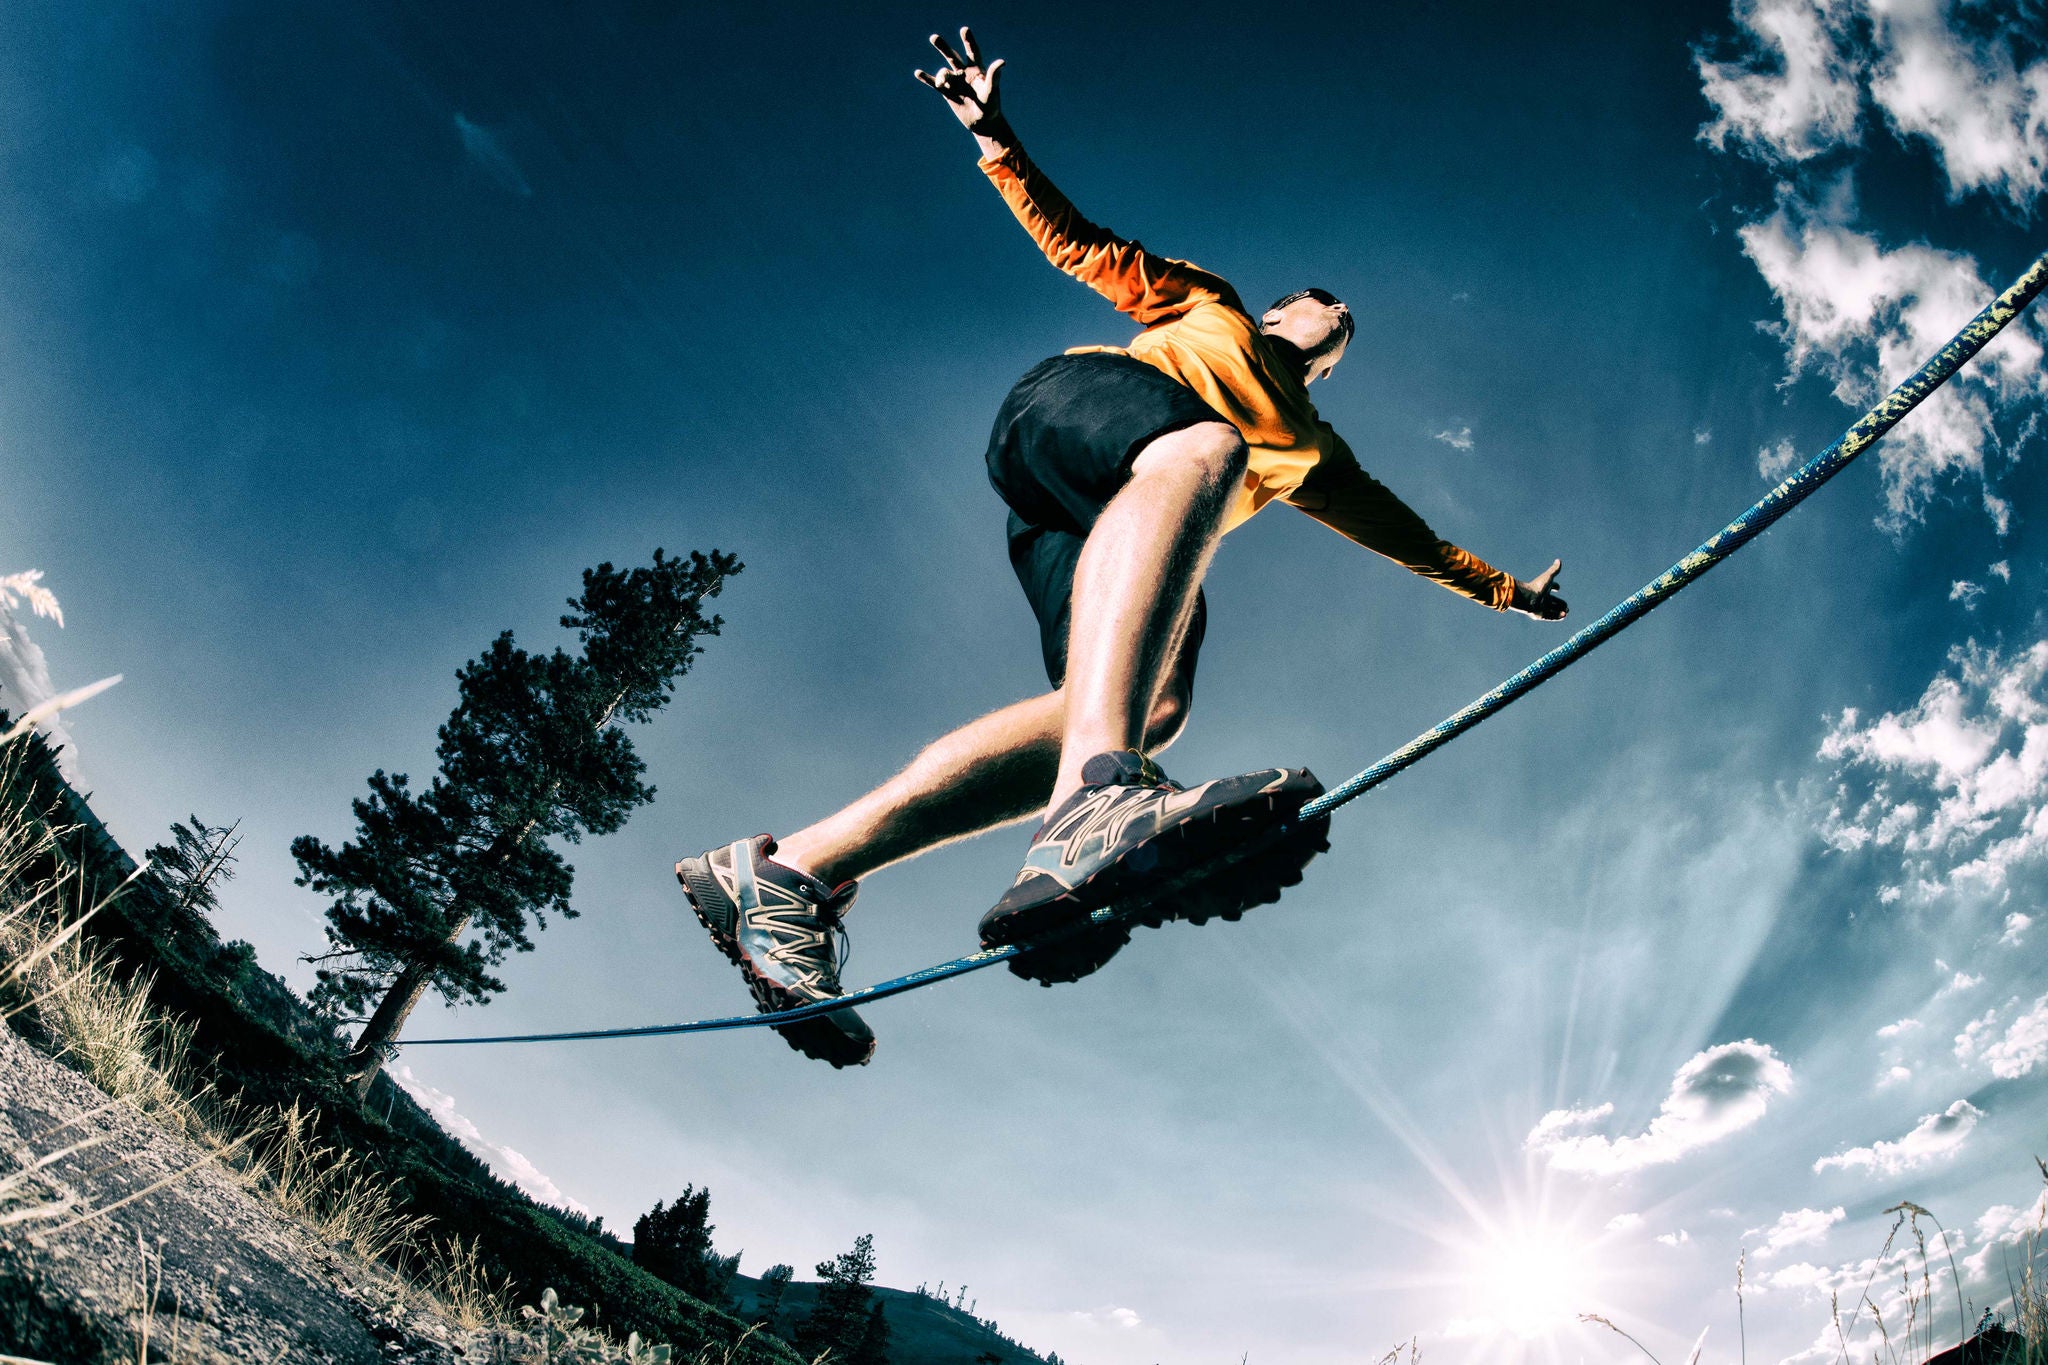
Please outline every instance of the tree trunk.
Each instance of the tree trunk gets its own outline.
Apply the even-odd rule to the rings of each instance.
[[[403,967],[345,1057],[345,1074],[361,1100],[366,1100],[385,1055],[430,982],[433,970],[423,962],[413,961]],[[501,861],[510,859],[541,821],[536,815],[498,849],[485,855]],[[591,730],[601,731],[627,696],[622,690],[605,706]],[[443,943],[453,947],[467,928],[473,916],[465,911],[457,917]],[[557,778],[546,797],[550,802],[565,780]]]
[[[359,1100],[366,1100],[389,1047],[407,1021],[429,983],[432,973],[429,965],[416,961],[403,967],[344,1059],[345,1073]],[[445,942],[452,944],[465,932],[471,917],[463,913],[454,924]]]

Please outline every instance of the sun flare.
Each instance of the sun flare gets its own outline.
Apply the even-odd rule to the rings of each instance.
[[[1528,1340],[1576,1324],[1580,1314],[1592,1310],[1598,1298],[1600,1276],[1589,1247],[1573,1230],[1534,1227],[1503,1231],[1472,1248],[1466,1276],[1472,1301],[1499,1330]]]

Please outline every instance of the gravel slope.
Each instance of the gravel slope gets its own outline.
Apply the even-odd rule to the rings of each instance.
[[[489,1340],[394,1299],[388,1276],[311,1236],[207,1160],[206,1151],[110,1101],[86,1079],[45,1056],[7,1028],[0,1026],[0,1182],[53,1152],[90,1138],[102,1141],[49,1167],[40,1178],[0,1202],[0,1220],[39,1204],[69,1200],[66,1212],[0,1227],[0,1352],[65,1365],[135,1362],[145,1325],[152,1359],[199,1365],[221,1362],[404,1362],[439,1365],[492,1358]],[[180,1171],[166,1186],[67,1231],[61,1226],[80,1211],[103,1209]],[[146,1252],[154,1302],[141,1287]]]

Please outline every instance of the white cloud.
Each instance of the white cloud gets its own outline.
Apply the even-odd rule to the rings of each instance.
[[[2024,1208],[2008,1205],[1993,1206],[1976,1220],[1975,1231],[1979,1244],[1978,1251],[1964,1259],[1963,1264],[1973,1278],[1989,1277],[1995,1284],[2001,1279],[1998,1274],[1989,1274],[1993,1254],[2002,1246],[2014,1246],[2041,1239],[2048,1226],[2048,1190],[2044,1190],[2031,1206]]]
[[[514,1149],[487,1139],[472,1121],[455,1109],[455,1098],[418,1079],[402,1064],[390,1069],[390,1074],[407,1093],[433,1116],[440,1126],[498,1174],[538,1201],[588,1216],[591,1210],[563,1192],[525,1156]]]
[[[1132,1330],[1142,1326],[1142,1319],[1138,1313],[1126,1307],[1109,1306],[1099,1309],[1074,1312],[1072,1316],[1091,1326]]]
[[[1997,1009],[1993,1009],[1968,1024],[1955,1041],[1955,1055],[1959,1061],[1982,1060],[1996,1078],[2008,1080],[2028,1075],[2048,1057],[2048,994],[2043,994],[2029,1008],[2019,1013],[2000,1034]]]
[[[2019,946],[2025,932],[2033,922],[2033,917],[2021,912],[2014,911],[2008,914],[2005,919],[1999,943],[2004,946]]]
[[[1954,1040],[1954,1054],[1958,1060],[1967,1063],[1979,1054],[1996,1031],[1997,1009],[1993,1008],[1986,1011],[1981,1017],[1971,1020]]]
[[[1855,226],[1855,165],[1836,153],[1862,145],[1861,109],[1876,109],[1899,141],[1929,149],[1946,172],[1952,199],[1979,190],[2029,213],[2048,180],[2048,58],[2019,69],[2010,41],[2024,20],[2005,18],[1991,6],[1940,0],[1735,0],[1726,61],[1695,53],[1704,96],[1715,112],[1700,137],[1718,150],[1740,151],[1781,176],[1776,212],[1737,229],[1744,248],[1779,300],[1791,379],[1818,373],[1851,408],[1863,409],[1942,345],[1992,296],[1974,257],[1922,244],[1888,247]],[[2012,505],[1984,481],[1987,449],[2014,460],[2026,436],[2003,443],[1996,421],[2029,419],[2048,385],[2042,366],[2041,323],[2027,319],[2006,328],[1975,363],[1926,398],[1877,451],[1886,503],[1883,522],[1895,530],[1917,519],[1938,486],[1970,479],[2000,536],[2010,529]],[[1781,442],[1759,452],[1759,469],[1774,478],[1793,463],[1791,447]]]
[[[1726,63],[1695,57],[1705,93],[1717,116],[1700,130],[1700,137],[1719,150],[1735,144],[1768,161],[1801,161],[1857,139],[1860,67],[1842,32],[1850,5],[1833,0],[1737,0],[1733,16],[1742,36],[1742,55]]]
[[[1469,451],[1475,446],[1471,428],[1467,426],[1461,426],[1454,431],[1449,429],[1436,433],[1433,438],[1461,451]]]
[[[1896,1037],[1906,1032],[1924,1027],[1917,1019],[1909,1018],[1904,1018],[1892,1024],[1881,1027],[1877,1031],[1877,1036],[1881,1038],[1891,1038]]]
[[[1784,321],[1772,329],[1786,345],[1790,377],[1816,372],[1831,381],[1837,398],[1854,408],[1866,407],[1948,341],[1993,294],[1972,257],[1916,243],[1892,249],[1788,195],[1770,217],[1737,229],[1743,248],[1779,300]],[[2017,410],[2048,392],[2040,339],[2021,324],[2007,327],[1968,368],[1937,390],[1877,448],[1890,524],[1914,520],[1939,481],[1964,473],[1981,480],[1996,415]]]
[[[1819,757],[1844,764],[1843,774],[1870,784],[1860,801],[1843,791],[1822,823],[1820,832],[1831,846],[1846,852],[1872,846],[1900,849],[1908,870],[1928,886],[1957,885],[1986,890],[2002,888],[2014,868],[2048,850],[2048,640],[2010,657],[1969,644],[1950,653],[1955,672],[1936,675],[1914,707],[1865,724],[1856,710],[1845,710],[1819,750]]]
[[[1944,995],[1959,993],[1975,988],[1983,983],[1983,976],[1973,975],[1957,970],[1948,982],[1943,985],[1937,993],[1937,997]]]
[[[1612,1217],[1605,1226],[1608,1232],[1624,1233],[1637,1230],[1644,1224],[1644,1217],[1638,1212],[1625,1212]]]
[[[1911,1079],[1912,1073],[1910,1069],[1903,1065],[1894,1064],[1888,1067],[1879,1077],[1877,1084],[1877,1089],[1884,1089]]]
[[[2002,581],[2010,583],[2011,577],[2011,570],[2009,562],[2003,560],[1992,563],[1988,567],[1988,572]]]
[[[1801,461],[1800,452],[1789,438],[1783,438],[1773,445],[1760,448],[1757,455],[1757,468],[1764,479],[1779,480]]]
[[[1883,1176],[1892,1176],[1917,1168],[1958,1151],[1985,1114],[1966,1100],[1958,1099],[1943,1113],[1925,1116],[1913,1129],[1898,1139],[1855,1148],[1816,1161],[1812,1169],[1817,1173],[1832,1167],[1867,1170]]]
[[[1688,1244],[1691,1240],[1689,1232],[1681,1228],[1677,1232],[1658,1235],[1655,1240],[1660,1243],[1672,1247]]]
[[[1763,1117],[1770,1096],[1792,1089],[1792,1072],[1770,1046],[1746,1039],[1709,1048],[1680,1066],[1657,1115],[1642,1134],[1616,1138],[1582,1130],[1613,1115],[1612,1103],[1589,1109],[1556,1110],[1545,1115],[1525,1138],[1525,1148],[1543,1154],[1554,1169],[1594,1174],[1619,1174],[1678,1160],[1686,1154],[1749,1127]]]
[[[1773,1270],[1756,1278],[1754,1282],[1757,1288],[1818,1292],[1836,1287],[1836,1281],[1843,1278],[1832,1270],[1805,1262],[1796,1262]]]
[[[1696,58],[1704,95],[1716,113],[1699,135],[1718,150],[1734,148],[1783,171],[1861,141],[1860,110],[1866,97],[1901,141],[1924,143],[1944,168],[1952,199],[1981,190],[2024,210],[2041,193],[2048,170],[2048,59],[2021,68],[2014,60],[2010,38],[2024,18],[2005,27],[1984,7],[1939,0],[1737,0],[1732,16],[1737,30],[1730,61]]]
[[[1829,1229],[1846,1217],[1844,1207],[1838,1206],[1830,1210],[1801,1209],[1781,1214],[1774,1224],[1764,1228],[1752,1229],[1744,1233],[1744,1242],[1760,1238],[1751,1254],[1758,1259],[1767,1259],[1790,1247],[1819,1244],[1825,1240]]]
[[[40,647],[29,636],[26,626],[6,602],[0,602],[0,706],[17,719],[24,713],[57,695],[59,690],[52,681],[46,657]],[[43,720],[38,727],[56,752],[58,769],[68,782],[78,781],[74,743],[60,713]],[[54,615],[54,611],[44,611],[39,614]]]
[[[1957,580],[1952,583],[1948,599],[1953,602],[1961,602],[1966,610],[1974,611],[1978,601],[1984,594],[1986,590],[1982,585],[1966,580]]]
[[[1873,23],[1872,46],[1878,55],[1870,76],[1870,93],[1901,140],[1917,138],[1928,143],[1946,170],[1952,200],[1982,189],[2024,209],[2042,190],[2048,167],[2048,60],[2017,69],[2005,34],[1970,37],[1951,24],[1948,0],[1885,0],[1869,4]]]
[[[2001,1040],[1984,1050],[1984,1059],[1995,1076],[2001,1079],[2014,1079],[2027,1075],[2048,1056],[2048,994],[2038,998],[2032,1008],[2015,1019]]]
[[[1705,446],[1711,442],[1713,435],[1712,429],[1707,428],[1700,428],[1693,431],[1693,439],[1696,446]]]

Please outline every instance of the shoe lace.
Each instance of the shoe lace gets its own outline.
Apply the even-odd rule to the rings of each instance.
[[[834,966],[834,977],[842,975],[850,957],[850,939],[845,928],[843,912],[854,900],[854,891],[844,888],[830,898],[818,903],[815,912],[817,920],[826,933]]]

